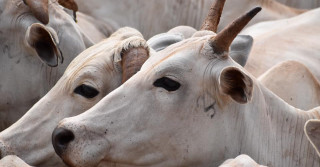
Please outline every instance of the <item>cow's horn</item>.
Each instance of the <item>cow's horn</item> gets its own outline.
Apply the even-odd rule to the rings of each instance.
[[[62,6],[73,11],[74,19],[76,22],[76,12],[78,11],[78,7],[77,3],[73,0],[58,0],[58,3]]]
[[[40,21],[44,24],[48,24],[49,22],[48,4],[48,0],[23,0],[23,1],[26,5],[30,7],[31,11],[38,20]]]
[[[149,55],[149,50],[142,46],[138,47],[136,47],[125,50],[122,54],[122,77],[122,83],[124,83],[126,81],[139,71],[144,62],[148,59]]]
[[[230,24],[220,32],[214,37],[210,40],[210,43],[216,53],[220,54],[226,51],[228,51],[231,44],[234,39],[247,24],[257,13],[261,11],[261,7],[256,7],[244,15],[243,15]]]
[[[215,1],[212,5],[206,18],[201,28],[201,30],[207,30],[215,32],[217,32],[217,30],[220,19],[224,5],[226,0],[215,0]]]

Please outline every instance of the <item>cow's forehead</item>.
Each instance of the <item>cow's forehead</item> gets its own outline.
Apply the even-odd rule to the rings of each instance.
[[[87,49],[78,55],[70,64],[66,70],[65,74],[70,82],[74,81],[76,77],[77,78],[83,76],[90,76],[97,72],[104,73],[104,74],[109,73],[120,72],[115,66],[116,62],[115,57],[116,54],[121,54],[123,49],[128,49],[130,42],[134,42],[137,39],[142,39],[142,35],[137,31],[131,28],[122,28],[110,37],[91,47]],[[96,77],[102,77],[100,76],[93,76]]]
[[[155,70],[163,70],[172,66],[178,66],[182,65],[186,66],[187,69],[194,65],[198,59],[202,56],[203,56],[208,52],[212,53],[212,49],[210,48],[206,48],[208,43],[208,40],[214,36],[210,35],[209,36],[197,37],[192,38],[184,40],[178,43],[174,44],[159,52],[153,53],[151,54],[153,54],[147,61],[142,68],[142,72],[144,70],[150,71]]]

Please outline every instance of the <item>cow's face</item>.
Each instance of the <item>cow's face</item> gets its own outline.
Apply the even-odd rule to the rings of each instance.
[[[49,23],[46,24],[37,19],[30,6],[26,5],[22,0],[1,0],[0,13],[0,70],[0,76],[1,80],[0,85],[0,131],[12,124],[20,117],[54,85],[61,76],[66,68],[73,58],[86,48],[84,41],[78,27],[72,18],[55,2],[49,2],[48,9]]]
[[[239,103],[246,103],[250,100],[252,92],[252,81],[239,66],[230,57],[215,54],[208,41],[212,36],[195,38],[178,43],[154,55],[146,62],[141,71],[121,86],[108,95],[91,109],[81,115],[63,120],[53,134],[53,141],[56,151],[66,163],[72,166],[95,166],[99,164],[109,165],[116,164],[120,166],[205,166],[222,162],[225,150],[237,144],[231,142],[234,138],[228,138],[226,134],[231,132],[225,127],[233,127],[234,123],[227,118],[237,116]]]
[[[4,145],[0,147],[1,156],[12,154],[17,155],[29,164],[39,166],[59,166],[62,162],[55,154],[51,142],[51,134],[58,122],[64,118],[80,114],[94,105],[107,94],[119,86],[128,78],[137,72],[148,57],[148,49],[145,41],[140,33],[133,29],[129,28],[123,28],[118,31],[109,38],[99,43],[81,53],[75,60],[73,60],[62,77],[52,89],[23,116],[20,120],[4,131],[0,133],[0,140]]]

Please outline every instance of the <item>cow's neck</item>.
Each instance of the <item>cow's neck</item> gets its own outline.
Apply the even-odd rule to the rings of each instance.
[[[295,166],[299,167],[304,166],[320,166],[320,160],[304,134],[303,128],[306,121],[311,118],[320,118],[320,108],[314,109],[308,112],[297,109],[291,106],[272,93],[264,87],[259,84],[255,88],[252,102],[247,105],[251,106],[243,112],[243,125],[241,129],[241,139],[240,150],[239,152],[247,154],[251,156],[260,163],[269,167],[286,166]]]

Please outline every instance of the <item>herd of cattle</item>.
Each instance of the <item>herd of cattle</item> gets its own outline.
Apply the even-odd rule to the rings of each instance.
[[[43,167],[140,166],[171,167],[182,166],[259,167],[320,167],[320,7],[320,0],[156,0],[0,0],[0,167]]]

